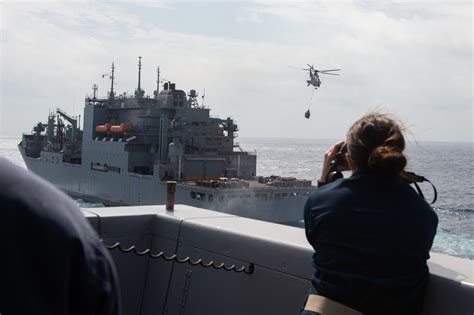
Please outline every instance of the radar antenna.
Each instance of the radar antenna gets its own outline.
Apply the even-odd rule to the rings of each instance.
[[[199,94],[195,91],[197,90],[191,89],[193,90],[190,90],[189,94],[188,94],[190,106],[193,108],[198,108],[199,106],[197,99],[198,95]]]

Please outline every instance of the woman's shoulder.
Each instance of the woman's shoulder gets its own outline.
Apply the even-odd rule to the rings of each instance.
[[[351,186],[351,178],[341,178],[333,182],[325,184],[325,185],[318,188],[309,196],[308,201],[312,203],[317,203],[335,201],[342,200],[352,194],[351,190],[347,188]]]
[[[388,202],[392,202],[396,204],[412,204],[425,209],[431,209],[428,203],[407,183],[400,180],[391,180],[375,175],[356,172],[351,176],[346,178],[342,178],[327,184],[315,190],[309,197],[308,202],[315,204],[321,204],[321,203],[340,206],[344,204],[355,205],[367,205],[371,204],[376,205],[385,204]]]

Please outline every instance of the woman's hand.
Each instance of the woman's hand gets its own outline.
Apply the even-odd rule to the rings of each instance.
[[[331,161],[335,159],[336,155],[340,150],[345,141],[340,141],[332,145],[329,149],[325,151],[324,158],[323,166],[321,172],[321,176],[319,182],[321,183],[325,183],[329,171],[331,167]]]

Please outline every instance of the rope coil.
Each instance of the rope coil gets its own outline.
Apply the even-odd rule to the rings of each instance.
[[[181,264],[187,263],[194,266],[199,265],[203,267],[207,268],[211,267],[217,270],[219,269],[223,269],[226,271],[233,271],[238,273],[253,274],[255,268],[253,263],[249,263],[248,267],[244,266],[239,268],[234,265],[228,266],[223,263],[217,264],[212,261],[206,263],[200,258],[194,261],[193,262],[189,256],[184,258],[178,258],[176,254],[170,256],[166,256],[163,251],[153,254],[150,249],[146,249],[142,251],[140,251],[133,245],[127,248],[123,248],[119,242],[114,243],[113,245],[106,245],[102,239],[101,241],[106,249],[112,250],[117,249],[124,253],[128,253],[132,252],[139,256],[143,256],[147,255],[151,258],[160,258],[166,261],[174,261]]]

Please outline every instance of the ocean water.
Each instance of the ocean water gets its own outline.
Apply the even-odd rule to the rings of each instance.
[[[418,143],[408,143],[406,152],[408,159],[407,170],[413,171],[424,176],[435,184],[438,191],[438,200],[433,206],[439,217],[439,224],[432,251],[474,259],[474,155],[474,143],[420,142]],[[286,139],[241,138],[237,140],[245,151],[257,151],[257,175],[267,176],[271,175],[290,176],[305,179],[315,180],[319,178],[324,152],[336,140]],[[0,137],[0,155],[21,166],[26,167],[17,148],[20,139]],[[427,199],[431,201],[433,194],[432,189],[429,184],[422,184],[422,189]],[[87,203],[82,200],[77,200],[80,207],[97,207],[103,205]]]
[[[432,251],[463,257],[474,258],[474,143],[428,142],[420,142],[418,143],[408,143],[406,153],[408,160],[407,170],[412,171],[427,178],[436,186],[438,193],[438,200],[433,206],[439,218],[439,224]],[[337,140],[287,139],[269,139],[243,138],[239,140],[240,145],[245,151],[257,151],[257,175],[269,176],[273,174],[315,180],[319,178],[325,150]],[[433,195],[433,191],[429,183],[421,183],[421,188],[426,198],[431,202]],[[351,176],[348,172],[344,177]]]

